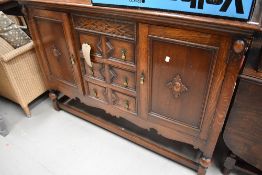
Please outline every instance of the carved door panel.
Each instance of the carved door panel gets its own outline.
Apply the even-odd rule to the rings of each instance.
[[[43,10],[30,10],[30,22],[35,39],[41,59],[41,64],[46,76],[48,87],[52,89],[58,90],[65,94],[69,96],[73,96],[78,93],[78,89],[81,90],[81,81],[74,49],[73,46],[73,42],[70,29],[69,19],[66,13],[54,12]]]
[[[141,116],[149,121],[171,128],[192,136],[197,136],[202,133],[208,133],[208,126],[212,120],[215,111],[215,107],[218,97],[217,95],[222,84],[226,66],[226,57],[231,40],[228,38],[212,34],[208,34],[195,31],[183,30],[179,29],[155,26],[140,25],[140,33],[146,33],[141,40],[141,45],[146,45],[147,49],[142,48],[139,53],[139,66],[140,82]]]

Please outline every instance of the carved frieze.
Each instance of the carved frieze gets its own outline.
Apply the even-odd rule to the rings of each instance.
[[[93,17],[86,16],[74,15],[73,18],[75,27],[78,29],[88,30],[89,31],[98,33],[107,34],[112,36],[116,36],[131,39],[135,39],[135,23],[130,22],[126,22],[118,20],[114,20],[105,18]]]

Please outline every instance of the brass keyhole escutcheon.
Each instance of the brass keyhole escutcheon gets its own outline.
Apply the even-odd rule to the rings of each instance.
[[[140,79],[140,84],[143,85],[145,80],[144,72],[143,74],[142,72]]]
[[[126,57],[127,51],[126,49],[121,49],[121,59],[124,61],[126,61]]]

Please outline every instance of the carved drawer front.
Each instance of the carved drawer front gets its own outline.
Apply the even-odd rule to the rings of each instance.
[[[135,56],[134,52],[135,47],[132,41],[127,41],[119,39],[115,39],[111,38],[107,37],[109,38],[106,38],[106,48],[107,58],[114,60],[120,61],[128,63],[135,64]]]
[[[116,67],[110,66],[110,69],[109,69],[111,77],[111,83],[115,85],[119,86],[133,90],[137,89],[136,88],[136,77],[135,72],[130,72]]]
[[[105,81],[105,65],[101,63],[96,62],[92,62],[92,67],[88,66],[85,62],[86,73],[88,76],[89,77],[97,79],[104,81]]]
[[[89,82],[87,82],[88,86],[89,96],[95,99],[105,102],[107,102],[107,93],[106,88]]]
[[[113,36],[129,39],[135,39],[135,33],[136,28],[135,23],[131,22],[129,22],[113,19],[108,18],[104,18],[89,16],[77,15],[73,15],[73,17],[74,27],[78,30],[93,32]]]
[[[83,43],[86,43],[90,45],[91,47],[91,55],[93,56],[97,56],[101,57],[103,53],[102,48],[102,40],[100,36],[101,35],[86,33],[80,33],[79,35],[80,47],[81,47]],[[81,48],[79,48],[80,49],[81,51]]]
[[[114,105],[119,108],[124,110],[127,111],[134,113],[136,113],[136,98],[134,97],[129,96],[116,91],[112,91],[112,99],[113,105]]]

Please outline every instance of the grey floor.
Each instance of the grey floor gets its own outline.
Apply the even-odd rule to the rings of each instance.
[[[124,139],[63,111],[58,112],[54,110],[48,98],[44,96],[34,102],[30,106],[32,113],[32,118],[26,118],[24,114],[19,106],[0,97],[0,115],[5,119],[10,132],[8,136],[4,137],[0,136],[0,175],[195,175],[196,173],[191,170],[165,158],[143,148]],[[220,171],[214,163],[208,170],[208,175],[221,175]]]

